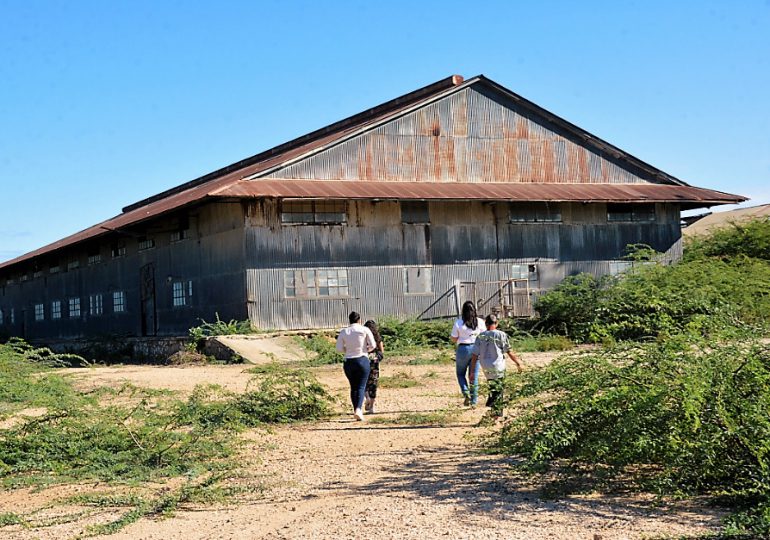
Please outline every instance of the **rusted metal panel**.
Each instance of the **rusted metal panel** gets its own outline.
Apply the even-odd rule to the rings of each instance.
[[[211,197],[271,198],[380,199],[403,200],[413,199],[438,200],[536,201],[595,202],[662,202],[681,203],[682,207],[733,202],[739,202],[743,198],[717,191],[687,186],[667,186],[647,184],[571,184],[489,183],[369,182],[260,179],[256,180],[244,180],[227,187],[212,192]]]

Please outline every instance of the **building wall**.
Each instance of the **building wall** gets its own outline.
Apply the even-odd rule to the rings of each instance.
[[[202,318],[211,321],[217,312],[225,320],[246,318],[245,295],[245,278],[243,266],[243,215],[240,203],[219,203],[206,205],[149,223],[141,227],[107,235],[94,242],[54,256],[44,262],[20,268],[0,276],[0,308],[4,312],[0,333],[22,336],[31,339],[64,339],[119,335],[134,336],[143,335],[142,315],[141,268],[151,264],[154,276],[156,332],[152,328],[150,315],[144,332],[149,335],[183,335]],[[174,306],[174,282],[182,283],[185,294],[184,305]],[[112,298],[115,292],[125,293],[125,311],[116,313]],[[102,314],[91,314],[90,295],[102,295]],[[81,316],[70,316],[69,298],[80,298]],[[61,301],[61,319],[52,319],[52,301]],[[143,250],[138,249],[141,237],[155,240],[155,247]],[[111,249],[117,242],[125,247],[125,254],[113,258]],[[35,320],[35,304],[43,304],[44,320]],[[186,238],[172,240],[172,235],[180,231],[182,227],[187,227]],[[79,268],[67,269],[67,263],[78,260]],[[89,257],[99,253],[100,260],[89,265]],[[49,268],[59,265],[60,271],[52,274]],[[11,308],[14,312],[14,324],[10,320]]]
[[[498,281],[522,277],[527,281],[518,282],[515,303],[520,315],[532,311],[525,292],[528,287],[531,297],[559,283],[565,276],[586,272],[598,275],[618,272],[626,266],[622,261],[627,244],[646,243],[673,261],[681,256],[679,212],[675,205],[656,204],[656,220],[652,223],[608,223],[606,204],[562,204],[562,223],[510,223],[508,203],[478,203],[435,202],[429,204],[430,224],[402,224],[399,202],[349,201],[346,225],[281,225],[279,201],[265,200],[246,205],[246,253],[248,308],[250,320],[260,328],[334,327],[344,323],[348,312],[355,309],[368,317],[403,316],[443,317],[455,315],[457,303],[466,299],[485,302],[499,289]],[[309,299],[287,296],[286,271],[340,269],[347,271],[349,294]],[[429,290],[413,293],[406,290],[408,273],[427,269],[430,283]],[[482,309],[490,308],[497,302],[490,300]]]

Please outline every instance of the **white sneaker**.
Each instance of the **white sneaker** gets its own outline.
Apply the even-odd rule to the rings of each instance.
[[[373,414],[376,412],[375,407],[375,400],[373,397],[370,402],[368,412],[370,413],[368,414]]]
[[[358,421],[362,421],[364,420],[364,416],[361,409],[360,408],[356,408],[354,412],[354,416]]]

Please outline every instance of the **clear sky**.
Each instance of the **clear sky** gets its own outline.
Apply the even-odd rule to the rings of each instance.
[[[0,0],[0,261],[10,259],[118,214],[123,206],[455,73],[468,77],[481,73],[639,158],[691,184],[753,197],[751,204],[770,203],[770,0],[676,1],[416,1],[406,2],[176,1]]]

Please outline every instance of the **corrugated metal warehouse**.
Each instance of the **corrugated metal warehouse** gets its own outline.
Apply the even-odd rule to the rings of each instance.
[[[466,80],[453,76],[127,207],[119,216],[0,265],[0,333],[41,340],[90,337],[183,335],[201,319],[248,319],[257,327],[275,329],[331,327],[343,324],[353,308],[371,318],[385,315],[435,317],[455,315],[458,303],[470,297],[479,303],[481,311],[499,310],[514,315],[531,314],[531,297],[577,272],[605,274],[624,270],[623,252],[628,244],[646,243],[673,260],[681,255],[680,210],[744,201],[740,196],[693,187],[645,163],[482,76]]]

